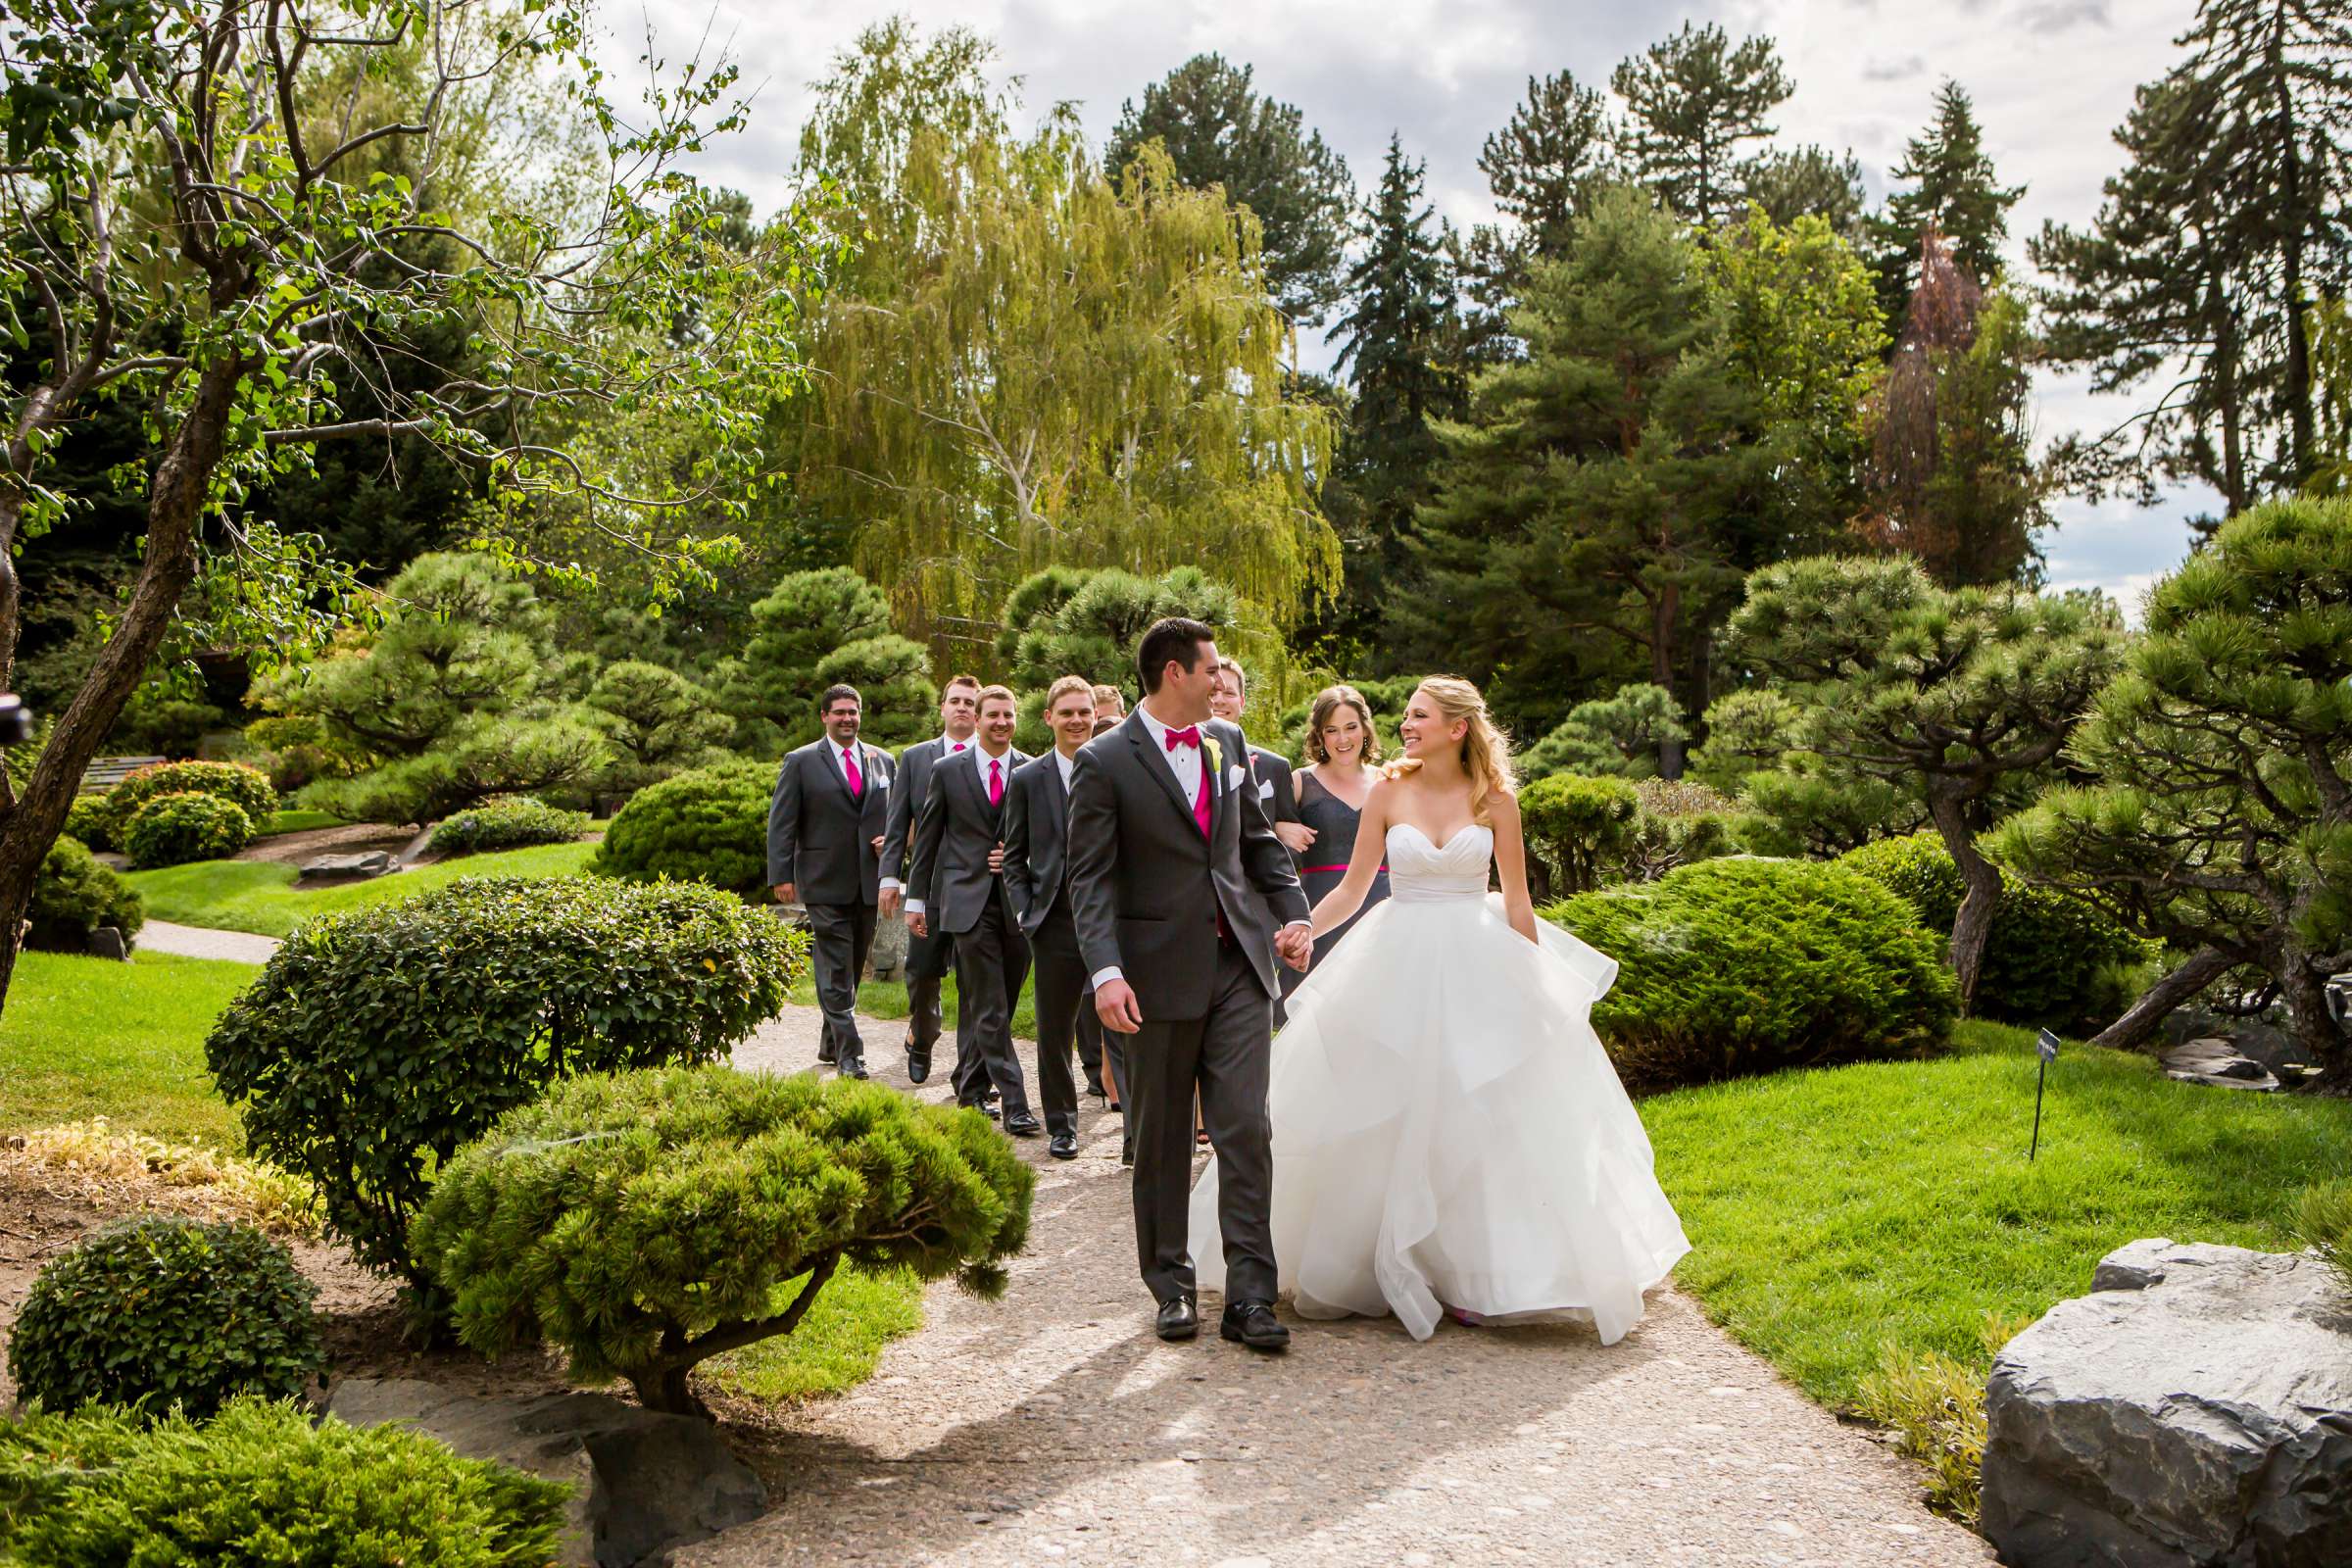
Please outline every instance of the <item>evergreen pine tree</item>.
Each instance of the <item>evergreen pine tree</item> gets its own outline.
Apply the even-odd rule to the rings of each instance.
[[[1903,159],[1890,172],[1890,178],[1911,183],[1888,196],[1883,213],[1870,220],[1881,303],[1889,319],[1900,319],[1919,281],[1918,263],[1923,234],[1932,226],[1939,233],[1952,262],[1981,287],[1992,284],[2004,270],[2000,250],[2007,236],[2007,215],[2027,187],[2000,185],[1974,114],[1971,96],[1958,82],[1947,77],[1935,92],[1933,122],[1906,145]]]
[[[1487,137],[1478,160],[1498,209],[1509,221],[1503,225],[1477,224],[1462,247],[1457,266],[1468,306],[1464,356],[1474,363],[1508,358],[1514,350],[1502,318],[1524,287],[1530,266],[1562,254],[1571,220],[1590,192],[1610,176],[1614,155],[1605,98],[1565,72],[1529,79],[1527,94],[1504,126]]]
[[[1349,375],[1353,387],[1338,462],[1348,494],[1332,515],[1344,538],[1346,586],[1323,630],[1339,652],[1352,651],[1378,662],[1399,656],[1395,641],[1381,636],[1380,625],[1411,554],[1415,508],[1428,499],[1437,444],[1427,421],[1460,413],[1466,389],[1457,359],[1460,336],[1455,278],[1447,255],[1447,232],[1431,230],[1432,208],[1423,201],[1423,164],[1406,158],[1393,135],[1378,194],[1363,219],[1364,253],[1348,276],[1353,307],[1339,324],[1337,368]]]
[[[1626,102],[1630,118],[1619,139],[1631,171],[1671,210],[1706,231],[1737,218],[1747,195],[1750,167],[1741,148],[1775,133],[1767,117],[1794,91],[1771,38],[1751,36],[1735,46],[1721,26],[1685,24],[1677,33],[1618,65],[1611,78],[1612,89]]]
[[[1221,186],[1229,202],[1250,209],[1261,226],[1261,261],[1284,313],[1301,325],[1319,325],[1341,298],[1341,270],[1356,192],[1345,160],[1303,123],[1300,110],[1258,93],[1252,86],[1253,68],[1209,53],[1194,57],[1146,89],[1141,103],[1126,101],[1103,159],[1113,174],[1133,161],[1145,142],[1160,139],[1182,183],[1194,189]]]
[[[1809,144],[1790,152],[1778,152],[1765,156],[1750,167],[1747,195],[1775,223],[1786,226],[1807,216],[1821,218],[1833,232],[1851,238],[1861,228],[1867,198],[1858,162],[1850,151],[1840,157],[1818,145]]]

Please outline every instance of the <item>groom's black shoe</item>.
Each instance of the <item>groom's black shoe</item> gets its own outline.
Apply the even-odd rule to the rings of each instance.
[[[838,1062],[838,1072],[841,1077],[857,1080],[864,1080],[869,1077],[861,1055],[847,1055],[840,1058]]]
[[[1067,1160],[1076,1158],[1078,1153],[1077,1142],[1073,1134],[1065,1133],[1054,1133],[1050,1139],[1048,1152],[1053,1158]]]
[[[1199,1315],[1194,1298],[1180,1295],[1160,1304],[1156,1315],[1155,1331],[1161,1340],[1171,1342],[1190,1341],[1198,1335]]]
[[[910,1083],[920,1085],[926,1081],[931,1067],[931,1054],[929,1050],[917,1047],[910,1038],[906,1047],[906,1060],[907,1073]]]
[[[1241,1301],[1228,1304],[1221,1313],[1220,1334],[1226,1340],[1242,1343],[1253,1349],[1275,1351],[1287,1349],[1291,1337],[1290,1332],[1276,1317],[1270,1305],[1257,1301]]]

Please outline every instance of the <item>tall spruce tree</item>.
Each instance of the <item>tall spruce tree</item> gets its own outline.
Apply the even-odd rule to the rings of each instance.
[[[1343,296],[1341,276],[1356,190],[1345,160],[1303,122],[1299,109],[1261,94],[1252,85],[1253,69],[1211,53],[1197,55],[1146,89],[1141,101],[1126,101],[1103,157],[1112,174],[1132,164],[1146,142],[1160,139],[1182,183],[1195,190],[1221,186],[1229,202],[1249,209],[1260,224],[1262,265],[1284,314],[1303,325],[1319,325]]]
[[[1338,461],[1347,495],[1328,510],[1343,534],[1345,585],[1324,633],[1376,663],[1401,656],[1396,641],[1381,635],[1381,623],[1411,561],[1415,511],[1431,494],[1430,471],[1439,450],[1428,421],[1460,414],[1467,388],[1458,361],[1460,331],[1457,292],[1446,231],[1432,228],[1433,210],[1423,199],[1424,165],[1403,155],[1399,138],[1392,137],[1378,193],[1362,218],[1363,254],[1348,276],[1352,308],[1339,324],[1337,366],[1353,383]]]
[[[1678,32],[1618,65],[1611,77],[1612,89],[1625,101],[1629,118],[1618,138],[1631,172],[1670,209],[1706,231],[1737,218],[1747,195],[1752,165],[1742,149],[1775,133],[1768,116],[1795,90],[1770,37],[1750,37],[1735,45],[1718,24],[1699,27],[1687,23]]]
[[[1892,180],[1909,182],[1907,187],[1890,193],[1881,214],[1868,220],[1881,303],[1889,320],[1900,320],[1919,282],[1920,248],[1927,229],[1936,230],[1952,263],[1980,287],[1992,285],[2005,270],[2000,250],[2007,237],[2008,213],[2027,188],[2001,185],[1984,145],[1968,91],[1948,77],[1936,90],[1932,122],[1906,145],[1903,158],[1888,172]]]
[[[2061,362],[2090,367],[2096,390],[2158,389],[2152,404],[2083,457],[2092,479],[2135,484],[2145,496],[2160,479],[2187,477],[2213,484],[2232,514],[2264,496],[2307,485],[2319,463],[2311,346],[2313,300],[2341,293],[2352,276],[2346,214],[2352,174],[2352,24],[2340,7],[2312,0],[2208,0],[2181,42],[2186,57],[2160,81],[2144,86],[2117,138],[2129,158],[2090,227],[2079,231],[2048,224],[2028,250],[2054,281],[2044,300],[2051,351]]]

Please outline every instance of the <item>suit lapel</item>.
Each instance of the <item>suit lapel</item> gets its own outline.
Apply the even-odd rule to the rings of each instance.
[[[1199,828],[1194,803],[1185,799],[1173,772],[1162,757],[1154,755],[1154,740],[1139,710],[1130,714],[1125,725],[1126,735],[1136,754],[1139,765],[1160,786],[1167,798],[1181,813],[1190,832],[1198,838]],[[1201,759],[1204,770],[1208,763],[1204,755]],[[1212,790],[1212,827],[1214,806]]]

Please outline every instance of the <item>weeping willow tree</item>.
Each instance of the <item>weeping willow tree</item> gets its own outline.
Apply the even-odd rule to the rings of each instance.
[[[1328,410],[1289,394],[1294,339],[1271,295],[1254,220],[1213,191],[1185,190],[1155,143],[1116,172],[1099,166],[1065,105],[1025,139],[1006,130],[1009,103],[986,86],[987,44],[957,28],[921,43],[903,21],[869,29],[821,90],[802,150],[812,221],[832,224],[846,253],[808,349],[812,377],[798,435],[802,501],[819,514],[855,519],[855,561],[890,597],[899,621],[940,647],[995,641],[997,610],[1015,583],[1047,565],[1112,566],[1151,576],[1182,564],[1201,565],[1282,626],[1339,574],[1339,544],[1313,503],[1334,438]]]

